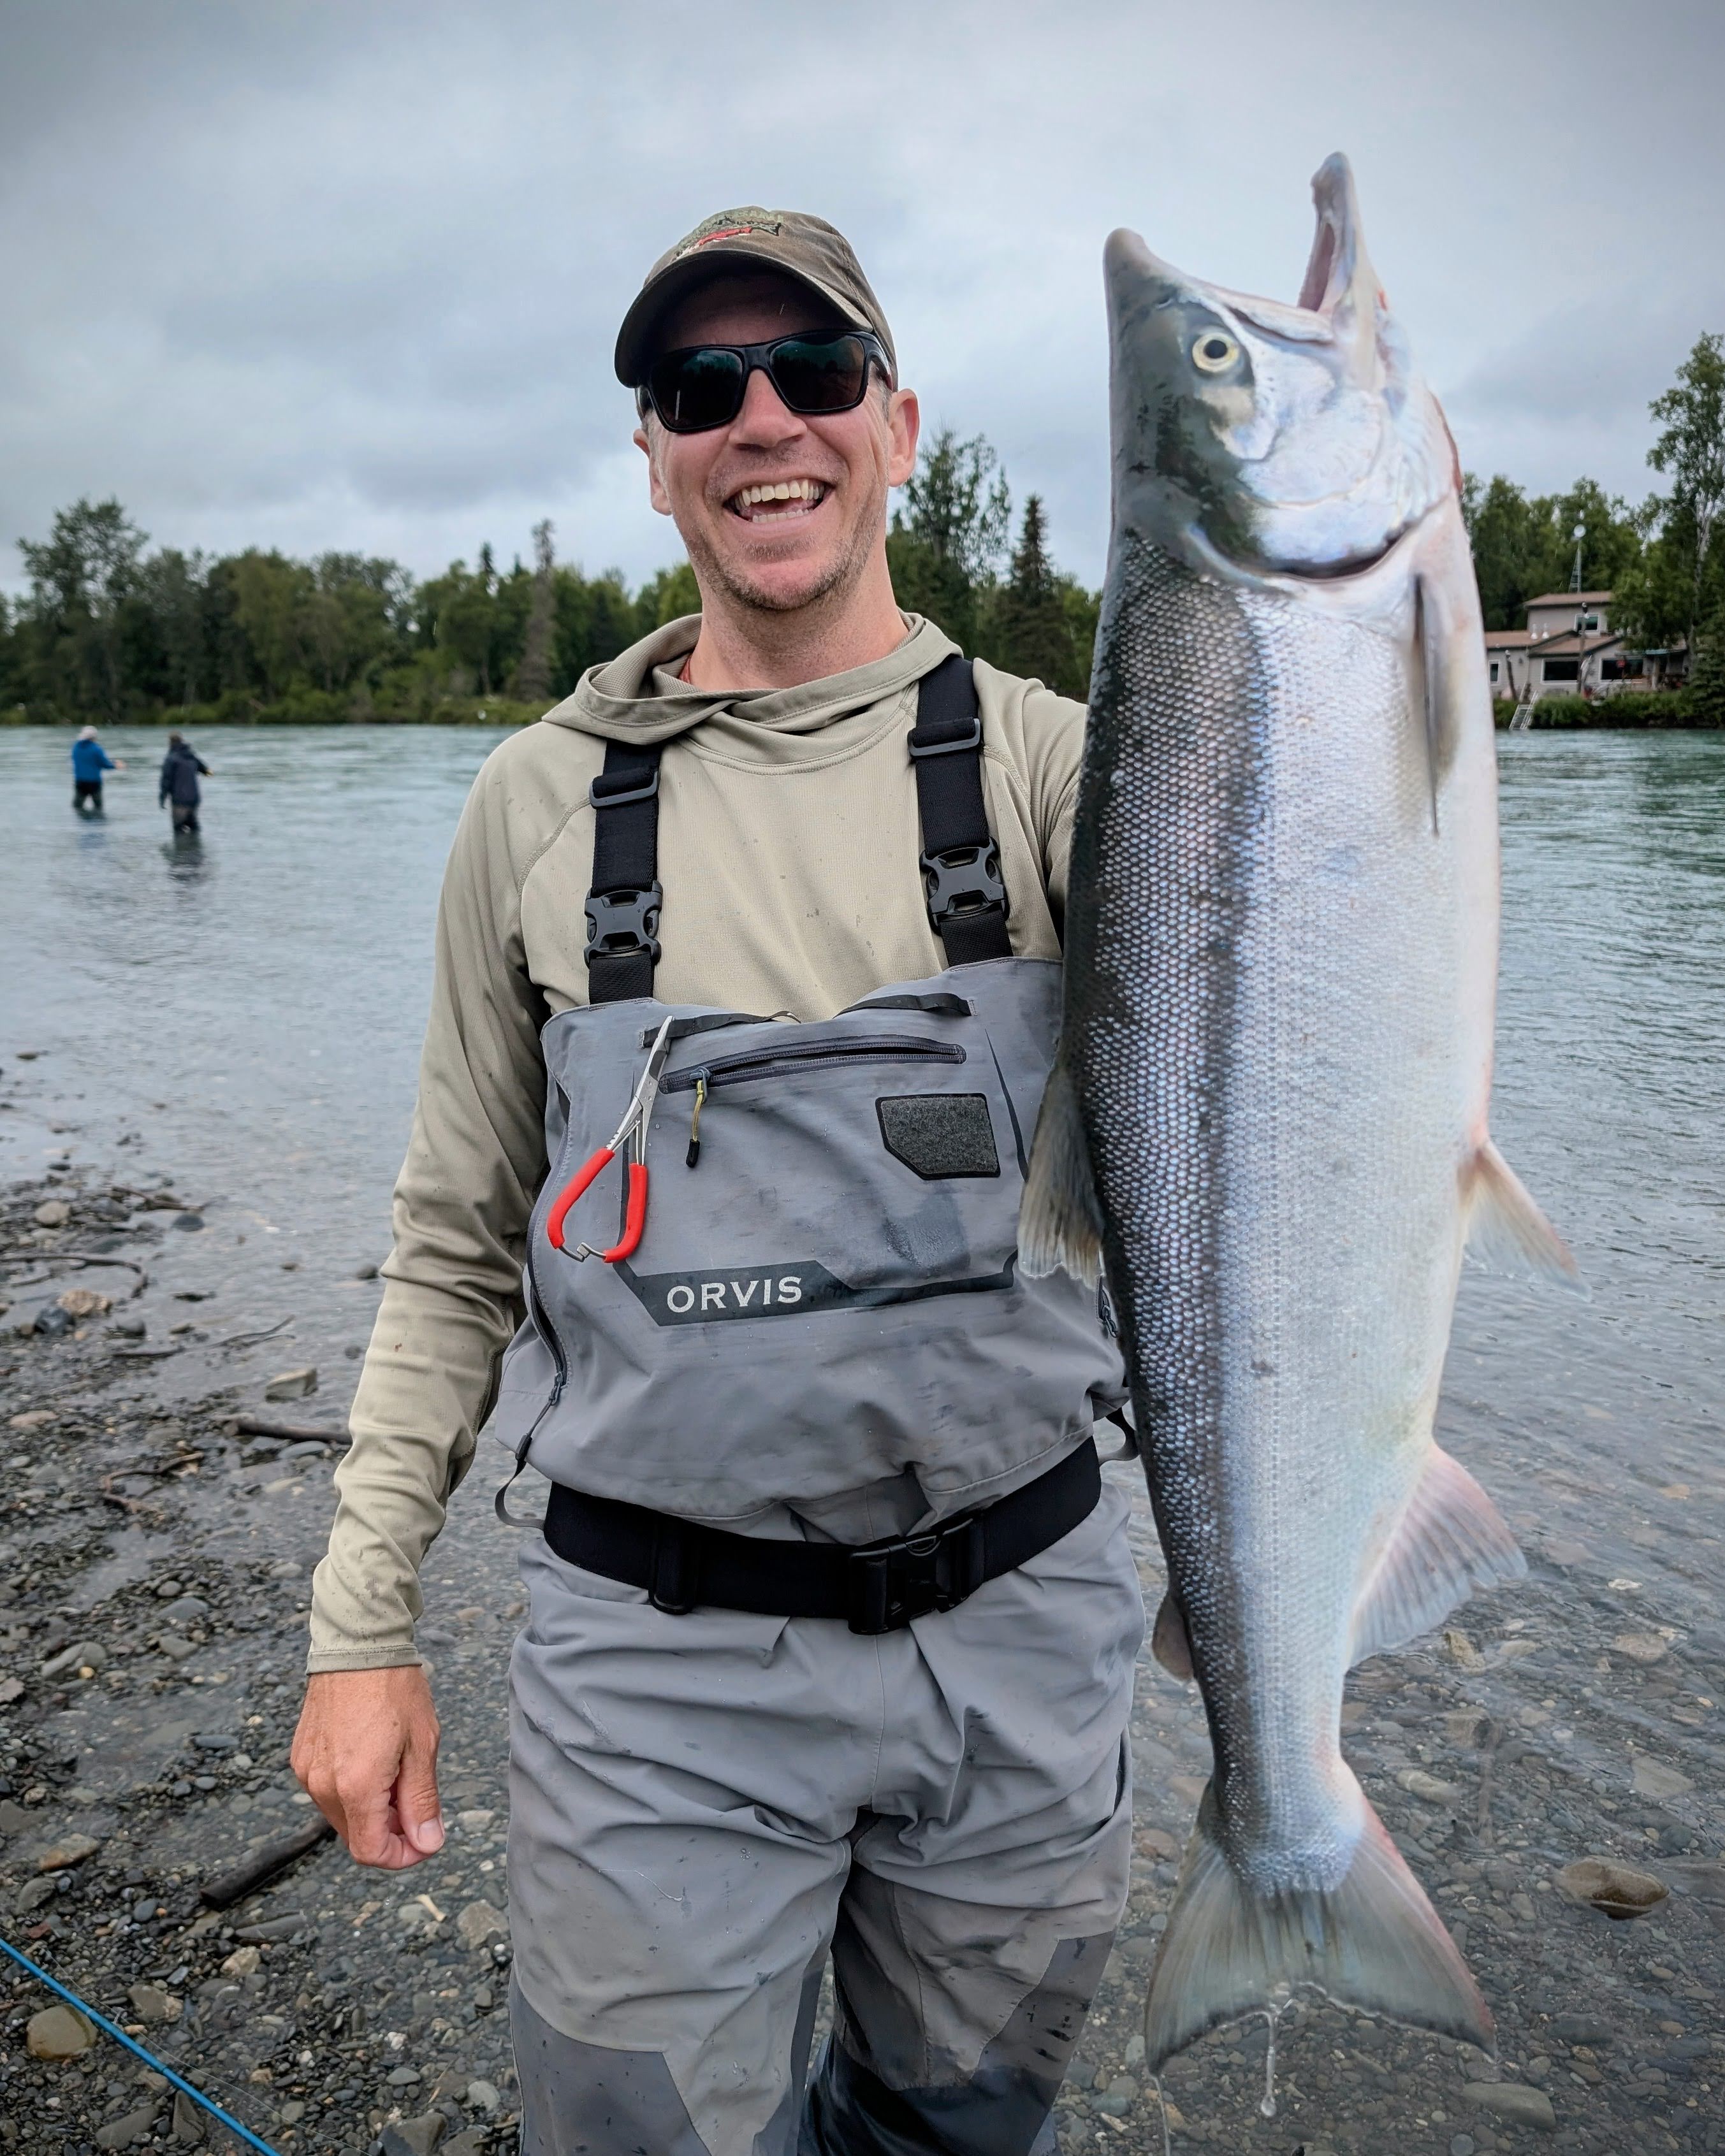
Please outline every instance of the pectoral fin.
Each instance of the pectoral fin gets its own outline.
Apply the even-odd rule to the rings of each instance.
[[[1031,1277],[1045,1276],[1061,1266],[1086,1285],[1096,1285],[1101,1272],[1101,1216],[1077,1097],[1063,1054],[1057,1055],[1041,1105],[1021,1209],[1019,1247],[1023,1271]]]

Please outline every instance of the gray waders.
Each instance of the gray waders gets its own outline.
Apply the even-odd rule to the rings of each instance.
[[[1056,1040],[1059,968],[1011,956],[969,665],[952,659],[924,680],[913,734],[929,909],[949,968],[816,1023],[655,1002],[657,751],[612,744],[594,790],[596,860],[588,909],[591,1004],[546,1025],[548,1175],[528,1229],[526,1322],[506,1355],[492,1432],[554,1484],[543,1532],[523,1553],[531,1614],[512,1661],[511,1899],[524,2156],[1047,2155],[1048,2114],[1125,1902],[1131,1815],[1126,1725],[1143,1615],[1120,1496],[1098,1476],[1091,1430],[1125,1391],[1105,1305],[1067,1276],[1027,1281],[1017,1268],[1017,1219],[1028,1144]],[[834,2030],[805,2086],[821,1974],[832,1959]]]

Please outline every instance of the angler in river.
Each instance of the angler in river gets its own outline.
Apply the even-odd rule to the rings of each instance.
[[[510,1666],[512,2011],[528,2156],[1048,2150],[1050,2112],[1125,1906],[1132,1818],[1127,1718],[1144,1615],[1121,1491],[1102,1482],[1093,1429],[1125,1396],[1122,1361],[1094,1286],[1024,1277],[1016,1255],[1025,1156],[1058,1030],[1061,937],[1084,711],[978,663],[894,603],[885,551],[888,490],[913,474],[919,418],[883,311],[847,242],[818,218],[749,208],[709,219],[652,267],[617,341],[655,506],[674,518],[700,585],[702,614],[659,629],[495,751],[476,782],[447,867],[417,1111],[328,1553],[318,1569],[296,1770],[360,1863],[399,1870],[440,1848],[436,1714],[414,1642],[418,1570],[484,1424],[552,1486],[545,1522],[521,1553],[532,1611]],[[830,1955],[837,2026],[805,2086],[810,2033]]]
[[[1338,2001],[1490,2046],[1491,2016],[1452,1940],[1341,1756],[1338,1720],[1347,1667],[1428,1630],[1470,1593],[1520,1572],[1521,1557],[1491,1500],[1431,1435],[1464,1245],[1573,1286],[1573,1262],[1491,1142],[1487,1126],[1497,953],[1498,860],[1494,743],[1478,608],[1452,444],[1368,262],[1347,165],[1336,157],[1316,177],[1317,239],[1297,306],[1238,295],[1184,277],[1125,232],[1109,242],[1115,521],[1068,895],[1064,1032],[1035,1142],[1022,1237],[1027,1270],[1106,1276],[1120,1312],[1144,1456],[1171,1584],[1154,1637],[1161,1660],[1200,1682],[1215,1756],[1146,2008],[1147,2064],[1309,1982]]]

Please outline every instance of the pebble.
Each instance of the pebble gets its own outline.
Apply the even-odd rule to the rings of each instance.
[[[1651,1666],[1664,1659],[1669,1651],[1669,1643],[1659,1634],[1643,1632],[1627,1632],[1616,1636],[1611,1642],[1613,1650],[1643,1666]]]
[[[59,2004],[32,2015],[27,2026],[26,2044],[31,2057],[54,2061],[79,2056],[94,2046],[97,2034],[92,2024],[76,2010]]]
[[[237,1979],[244,1978],[257,1973],[261,1964],[260,1949],[255,1945],[245,1945],[235,1948],[219,1965],[224,1974]]]
[[[468,2108],[479,2110],[489,2114],[497,2108],[501,2099],[498,2089],[488,2081],[476,2079],[469,2083],[465,2093],[465,2102]]]
[[[1557,1874],[1557,1883],[1571,1898],[1597,1908],[1609,1917],[1620,1920],[1642,1916],[1666,1899],[1670,1890],[1654,1876],[1602,1859],[1584,1859],[1571,1864]]]
[[[57,1306],[75,1321],[106,1314],[112,1306],[112,1297],[84,1286],[75,1286],[62,1292],[57,1298]]]
[[[384,2128],[380,2143],[382,2156],[429,2156],[440,2147],[448,2123],[441,2112],[433,2112],[417,2118],[394,2122]]]
[[[38,1226],[56,1228],[65,1225],[71,1218],[71,1206],[67,1201],[50,1199],[39,1203],[34,1209],[33,1218]]]
[[[1398,1784],[1423,1802],[1435,1804],[1450,1804],[1461,1794],[1456,1785],[1442,1780],[1420,1769],[1411,1768],[1400,1771],[1395,1778]]]
[[[94,2138],[97,2147],[104,2150],[128,2148],[151,2135],[162,2110],[160,2100],[153,2099],[97,2129]]]
[[[477,1948],[494,1939],[504,1939],[509,1936],[507,1920],[499,1910],[488,1902],[479,1900],[469,1904],[460,1912],[456,1919],[456,1929],[463,1944],[471,1948]]]
[[[57,1419],[52,1410],[38,1409],[26,1411],[13,1415],[8,1421],[8,1428],[15,1430],[26,1431],[42,1428],[54,1422]]]
[[[1451,2138],[1450,2144],[1450,2156],[1475,2156],[1476,2144],[1472,2136],[1464,2133],[1460,2133]]]
[[[1631,1786],[1635,1794],[1661,1799],[1687,1793],[1694,1785],[1686,1775],[1643,1753],[1635,1755],[1632,1768]]]
[[[39,1873],[67,1870],[83,1863],[100,1848],[100,1842],[95,1838],[84,1835],[72,1835],[56,1843],[37,1859],[35,1867]]]
[[[198,1232],[204,1228],[205,1224],[202,1217],[194,1212],[183,1211],[174,1214],[168,1224],[170,1228],[185,1232]]]
[[[1461,2090],[1462,2101],[1506,2123],[1525,2125],[1549,2133],[1555,2130],[1557,2122],[1549,2097],[1542,2091],[1522,2084],[1476,2082],[1465,2084]]]
[[[80,1641],[62,1650],[43,1662],[39,1673],[44,1681],[50,1681],[85,1666],[99,1670],[106,1666],[106,1657],[102,1650],[93,1642]]]
[[[300,1399],[315,1393],[317,1388],[317,1371],[315,1366],[306,1366],[275,1374],[265,1384],[264,1396],[266,1401],[275,1402]]]
[[[147,2025],[170,2024],[178,2020],[183,2010],[183,2000],[157,1984],[140,1983],[131,1987],[127,1995],[137,2020]]]

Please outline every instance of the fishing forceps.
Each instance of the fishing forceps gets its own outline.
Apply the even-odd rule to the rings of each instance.
[[[614,1264],[634,1255],[644,1233],[648,1189],[646,1151],[647,1130],[671,1042],[672,1018],[662,1024],[625,1115],[610,1142],[593,1153],[561,1192],[546,1218],[546,1236],[554,1249],[564,1250],[564,1223],[569,1212],[607,1165],[628,1144],[626,1209],[622,1236],[614,1246],[600,1251],[584,1243],[567,1254],[581,1261],[592,1255]]]

